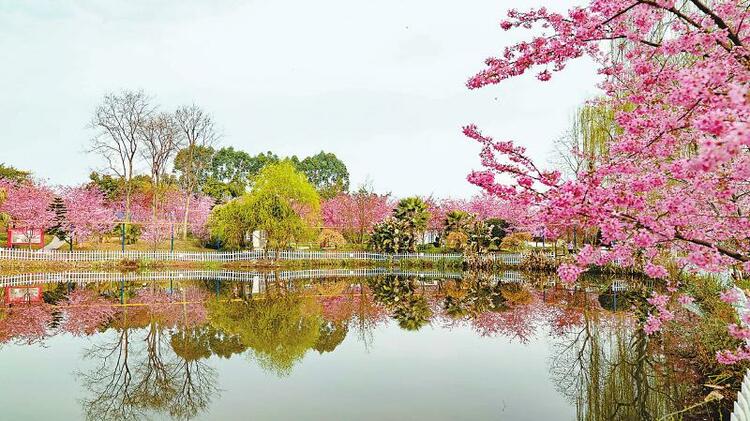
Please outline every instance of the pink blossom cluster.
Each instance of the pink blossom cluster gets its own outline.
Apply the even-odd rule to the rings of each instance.
[[[664,323],[673,320],[675,316],[673,312],[667,309],[670,299],[668,295],[659,294],[654,292],[651,297],[646,300],[654,307],[653,311],[648,315],[644,328],[644,332],[648,335],[652,335],[661,329]]]
[[[130,210],[130,221],[141,226],[142,230],[142,239],[155,244],[170,238],[173,229],[178,230],[183,222],[186,204],[188,208],[188,228],[193,235],[202,240],[207,240],[209,235],[207,226],[208,218],[215,202],[211,197],[202,194],[192,195],[188,198],[185,193],[177,189],[170,189],[154,198],[154,192],[138,192],[131,197]],[[126,204],[121,199],[112,205],[120,214],[124,214]]]
[[[76,336],[90,335],[94,333],[108,321],[117,313],[117,309],[111,302],[100,296],[97,292],[86,289],[75,289],[56,307],[64,314],[64,319],[62,323],[59,327],[60,331],[68,332]]]

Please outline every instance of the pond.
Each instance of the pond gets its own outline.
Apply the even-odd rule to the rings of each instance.
[[[53,273],[1,275],[0,284],[6,288],[0,316],[1,406],[4,419],[283,419],[433,419],[574,420],[655,419],[689,404],[694,378],[663,350],[648,341],[627,311],[648,286],[607,281],[572,291],[541,275],[531,278],[515,272],[492,274],[339,269],[267,273],[212,271],[129,273]]]

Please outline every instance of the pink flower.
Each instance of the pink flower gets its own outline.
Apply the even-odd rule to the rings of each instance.
[[[585,270],[578,266],[570,264],[562,264],[557,268],[557,273],[563,283],[568,284],[572,284],[577,280],[579,276]]]
[[[720,294],[720,299],[726,303],[731,304],[733,304],[737,302],[740,298],[740,292],[735,289],[729,289],[722,291]]]
[[[728,327],[729,334],[734,337],[738,339],[745,340],[750,339],[750,329],[743,328],[735,324],[729,324]]]
[[[656,279],[663,279],[668,277],[669,273],[666,268],[660,265],[655,265],[651,263],[647,263],[643,271],[650,277]]]
[[[737,358],[731,351],[726,350],[724,351],[717,351],[716,357],[717,361],[721,364],[727,365],[731,365],[734,364],[739,361]]]
[[[661,329],[662,324],[661,320],[657,317],[653,315],[649,315],[644,326],[644,332],[649,336],[657,332]]]
[[[666,295],[659,294],[655,292],[653,292],[651,297],[647,299],[647,302],[652,305],[656,307],[664,307],[669,301],[669,297]]]
[[[678,302],[682,305],[688,305],[694,302],[694,298],[690,296],[683,294],[678,297]]]

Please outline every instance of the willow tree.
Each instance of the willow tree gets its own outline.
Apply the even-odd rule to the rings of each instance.
[[[592,103],[584,105],[577,110],[568,131],[555,142],[555,163],[568,176],[573,177],[582,172],[592,171],[595,158],[606,156],[608,152],[608,146],[618,131],[614,118],[614,110],[603,104]]]
[[[287,248],[290,244],[311,241],[314,237],[314,227],[318,225],[320,218],[320,198],[315,188],[307,179],[305,175],[295,169],[291,162],[285,161],[276,164],[270,165],[263,169],[256,179],[253,189],[247,197],[246,201],[249,211],[249,218],[252,229],[266,231],[269,246],[273,248]]]
[[[225,247],[238,248],[242,246],[244,233],[255,230],[265,231],[267,235],[268,247],[272,249],[288,248],[291,244],[312,241],[315,235],[315,227],[319,225],[320,215],[320,198],[315,188],[310,184],[305,175],[296,170],[292,163],[287,160],[265,167],[256,178],[251,192],[220,207],[212,213],[210,227],[213,236],[224,242]]]

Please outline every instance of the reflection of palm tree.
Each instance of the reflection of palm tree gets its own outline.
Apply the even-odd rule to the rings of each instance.
[[[410,295],[399,301],[399,304],[393,309],[394,317],[398,322],[399,326],[403,329],[413,331],[418,330],[426,324],[428,324],[432,315],[432,311],[429,306],[425,297],[420,295]]]
[[[407,330],[417,330],[429,322],[432,315],[432,311],[429,306],[426,299],[423,295],[417,293],[413,279],[397,276],[383,276],[385,277],[372,278],[369,283],[376,300],[384,305],[398,322],[400,327]]]

